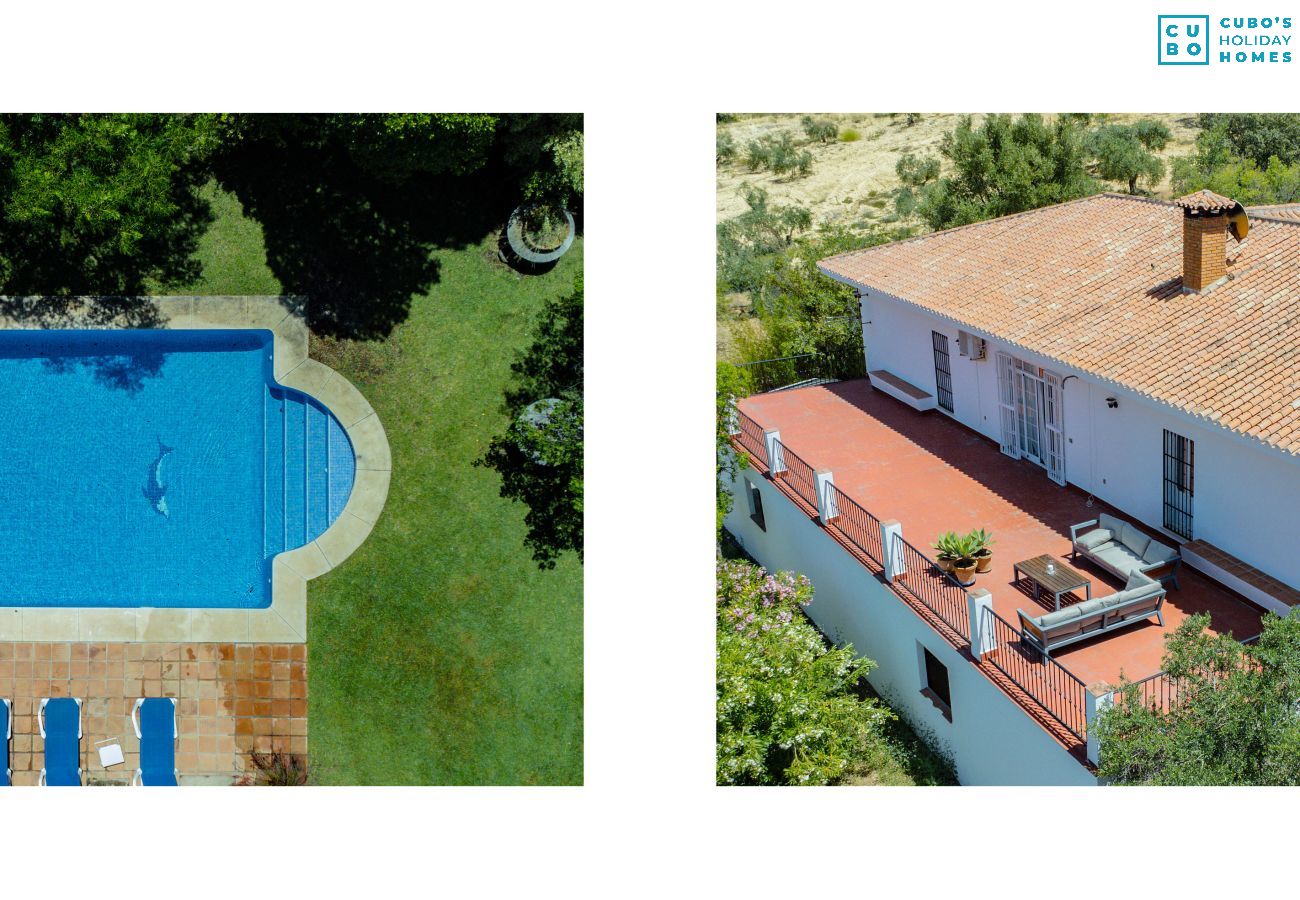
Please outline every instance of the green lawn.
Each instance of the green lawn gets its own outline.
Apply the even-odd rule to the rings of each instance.
[[[392,483],[385,511],[369,539],[343,566],[309,584],[309,740],[313,782],[331,784],[575,784],[582,782],[582,567],[567,557],[552,571],[540,571],[523,547],[523,509],[498,497],[499,479],[491,470],[471,466],[503,424],[502,393],[515,354],[527,345],[533,320],[546,298],[569,291],[583,259],[581,241],[549,274],[522,277],[496,262],[493,241],[460,250],[435,252],[441,266],[438,283],[412,302],[410,318],[384,343],[315,343],[312,351],[352,380],[374,406],[387,432],[393,455]],[[279,285],[266,263],[261,228],[243,215],[235,199],[218,191],[213,196],[217,221],[199,248],[206,274],[189,292],[201,294],[279,293]]]

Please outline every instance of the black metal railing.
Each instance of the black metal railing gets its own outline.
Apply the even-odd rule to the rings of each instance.
[[[994,649],[982,657],[1031,698],[1056,721],[1081,741],[1086,739],[1087,724],[1086,703],[1087,687],[1081,680],[1058,662],[1044,655],[1023,640],[1021,632],[987,606],[984,611],[988,617],[982,625],[993,642]]]
[[[966,591],[949,574],[944,572],[937,564],[899,535],[895,534],[893,552],[902,564],[903,574],[894,582],[921,603],[965,641],[969,643],[969,604]]]
[[[814,510],[819,509],[817,497],[814,469],[787,446],[777,441],[780,446],[780,455],[783,462],[783,469],[778,476],[789,485],[799,497],[812,506]]]
[[[1180,695],[1180,680],[1164,670],[1137,681],[1124,683],[1114,694],[1116,703],[1126,703],[1133,697],[1143,706],[1162,712],[1168,712],[1178,700]],[[1260,635],[1255,635],[1239,642],[1244,646],[1248,646],[1258,641]],[[1243,664],[1249,668],[1259,666],[1258,661],[1248,656]]]
[[[767,468],[768,462],[763,430],[755,421],[737,408],[733,407],[737,425],[739,431],[734,437],[746,453]]]
[[[1178,692],[1178,681],[1166,672],[1162,671],[1153,675],[1125,685],[1115,695],[1115,703],[1127,703],[1131,697],[1145,707],[1160,711],[1168,711],[1176,699]]]
[[[832,484],[828,489],[837,514],[833,524],[850,543],[878,565],[883,566],[882,533],[879,520],[846,494]]]
[[[737,365],[746,375],[756,393],[763,393],[816,383],[866,377],[865,355],[860,351],[838,351],[809,353],[755,361]]]

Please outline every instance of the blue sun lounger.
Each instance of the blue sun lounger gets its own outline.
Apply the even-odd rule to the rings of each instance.
[[[44,741],[45,764],[40,773],[39,782],[40,786],[80,786],[82,772],[80,764],[81,718],[81,698],[45,698],[40,701],[38,716],[40,734]]]
[[[176,700],[172,698],[142,698],[137,700],[132,711],[132,721],[136,735],[140,740],[140,767],[137,771],[133,783],[142,786],[178,786],[178,773],[175,767],[175,744],[178,734],[176,715]]]
[[[12,772],[10,766],[10,743],[12,736],[12,705],[10,700],[0,697],[0,732],[3,736],[3,759],[0,763],[0,786],[7,786],[11,785]]]

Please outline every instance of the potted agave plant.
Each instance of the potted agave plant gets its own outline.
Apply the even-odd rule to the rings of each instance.
[[[982,528],[973,530],[968,536],[973,543],[973,557],[977,563],[976,573],[986,573],[990,570],[993,554],[991,547],[994,540],[990,532]]]
[[[952,563],[952,574],[962,586],[969,586],[975,583],[975,575],[978,563],[974,555],[976,544],[971,534],[965,534],[957,537],[952,549],[955,557]]]
[[[931,546],[937,551],[936,564],[945,572],[950,574],[953,570],[953,564],[960,555],[960,538],[954,531],[949,531],[940,535]]]

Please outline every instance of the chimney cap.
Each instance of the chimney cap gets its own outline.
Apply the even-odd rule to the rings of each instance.
[[[1239,206],[1238,202],[1234,200],[1215,193],[1207,189],[1203,189],[1172,201],[1178,206],[1189,212],[1201,212],[1216,213],[1229,211]]]

